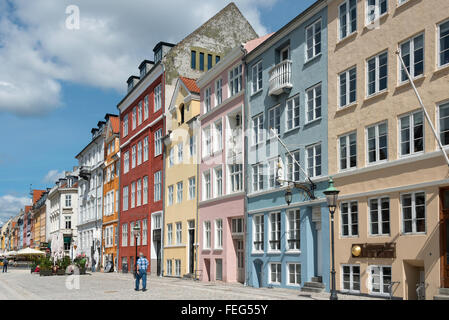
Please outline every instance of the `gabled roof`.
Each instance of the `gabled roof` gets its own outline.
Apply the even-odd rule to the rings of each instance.
[[[184,84],[185,86],[191,93],[195,93],[199,94],[200,93],[200,89],[198,87],[196,83],[196,80],[184,77],[179,77]]]
[[[258,38],[251,40],[244,44],[244,47],[247,52],[248,53],[249,53],[256,48],[266,40],[274,34],[274,32],[269,34],[268,34],[259,38]]]

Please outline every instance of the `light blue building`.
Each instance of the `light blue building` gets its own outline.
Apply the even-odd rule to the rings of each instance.
[[[327,166],[328,152],[327,139],[328,135],[327,124],[327,2],[319,0],[247,55],[246,94],[246,118],[248,131],[246,142],[247,172],[247,196],[246,284],[255,287],[269,287],[302,288],[306,282],[321,282],[325,290],[329,291],[329,267],[330,263],[329,236],[329,213],[323,191],[328,187]],[[290,206],[286,203],[285,194],[288,189],[288,181],[301,182],[311,194],[297,188],[291,188],[292,200]],[[273,127],[301,166],[296,165],[287,152],[270,131]],[[283,181],[277,183],[278,164],[283,166]],[[301,167],[307,172],[313,184],[309,182]]]

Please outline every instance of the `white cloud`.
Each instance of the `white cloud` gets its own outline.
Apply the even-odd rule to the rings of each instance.
[[[44,176],[43,182],[53,184],[59,179],[65,177],[65,173],[64,171],[58,172],[58,170],[50,170],[45,177]]]
[[[11,195],[0,196],[0,221],[5,222],[11,217],[16,216],[20,211],[22,209],[27,205],[31,205],[31,199],[26,197],[18,197]]]
[[[121,1],[99,0],[42,0],[38,1],[18,0],[12,2],[0,0],[0,64],[2,68],[0,75],[0,110],[25,115],[40,114],[61,105],[61,81],[68,81],[107,89],[112,88],[124,93],[126,80],[132,73],[136,75],[138,64],[144,59],[152,59],[152,49],[158,41],[178,42],[224,7],[230,1],[218,0],[201,1],[185,0],[167,1],[145,0]],[[261,36],[267,32],[261,21],[259,12],[260,8],[273,6],[278,0],[237,0],[235,3]],[[70,30],[66,28],[66,8],[74,3],[80,8],[80,30]]]

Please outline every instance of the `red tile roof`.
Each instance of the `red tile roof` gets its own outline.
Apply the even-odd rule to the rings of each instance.
[[[33,204],[34,204],[40,199],[42,195],[46,190],[33,190]]]
[[[244,44],[244,46],[247,52],[248,53],[255,49],[275,33],[271,33],[256,39],[251,40]]]
[[[196,83],[196,80],[184,77],[180,77],[181,80],[185,85],[190,92],[195,93],[200,93],[200,89],[198,87]]]

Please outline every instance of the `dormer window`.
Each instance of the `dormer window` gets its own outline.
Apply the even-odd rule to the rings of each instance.
[[[154,53],[154,57],[155,63],[158,63],[161,59],[162,61],[162,48],[159,49],[159,50]]]
[[[133,88],[133,81],[129,81],[128,84],[128,92],[132,90]]]
[[[141,79],[145,76],[147,71],[146,69],[146,65],[143,65],[140,70],[140,77]]]

